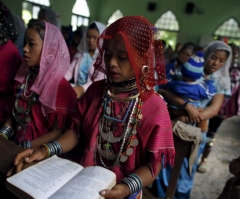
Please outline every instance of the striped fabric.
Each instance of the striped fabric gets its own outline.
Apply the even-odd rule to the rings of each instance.
[[[15,138],[17,142],[20,142],[28,140],[33,140],[44,135],[49,132],[52,128],[55,121],[56,120],[59,128],[64,132],[70,125],[71,120],[73,116],[76,103],[76,95],[68,81],[63,77],[59,84],[57,92],[56,100],[55,105],[56,103],[56,111],[50,113],[46,116],[44,116],[41,107],[41,102],[37,102],[32,106],[30,114],[31,120],[28,124],[26,131],[22,130],[18,131],[15,129],[15,133],[16,137]],[[19,97],[19,106],[23,106],[26,109],[28,102]],[[17,87],[19,83],[15,86]],[[29,87],[30,89],[30,84]]]
[[[203,70],[203,66],[204,60],[203,56],[204,56],[202,52],[198,52],[192,56],[191,57],[188,61],[189,62],[184,63],[181,68],[182,75],[185,77],[186,77],[196,80],[194,79],[198,79],[202,76]]]
[[[142,113],[143,117],[137,127],[137,138],[139,142],[138,146],[134,148],[133,154],[129,157],[127,161],[118,165],[111,169],[111,170],[115,172],[117,176],[117,182],[121,181],[126,176],[130,174],[140,166],[151,162],[151,166],[152,176],[156,175],[156,169],[159,162],[161,162],[163,156],[164,156],[165,164],[169,163],[173,165],[175,153],[173,142],[172,128],[167,108],[165,103],[162,98],[157,95],[153,94],[149,99],[144,102],[142,109]],[[97,137],[99,133],[99,120],[102,114],[102,108],[101,108],[103,92],[102,91],[103,81],[99,81],[91,85],[83,97],[78,102],[78,108],[77,113],[73,121],[72,127],[79,135],[83,144],[80,147],[83,154],[79,163],[85,167],[86,166],[98,165],[103,166],[100,161],[98,153],[96,149],[97,141]],[[114,109],[115,117],[121,111],[124,106],[124,102],[118,101],[114,103]],[[119,137],[122,133],[124,128],[123,124],[118,124],[113,136]],[[113,149],[116,154],[119,150],[121,143],[114,143]],[[110,162],[104,161],[106,165],[111,165]],[[127,97],[126,95],[120,94],[119,97]]]

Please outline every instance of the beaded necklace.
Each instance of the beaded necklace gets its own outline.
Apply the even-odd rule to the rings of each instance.
[[[97,143],[98,141],[97,148],[98,152],[101,163],[104,167],[109,168],[115,167],[120,162],[124,162],[128,160],[128,156],[132,155],[133,151],[134,151],[134,147],[138,145],[138,141],[136,137],[137,132],[136,127],[140,119],[142,119],[141,109],[142,103],[135,86],[131,86],[136,83],[135,82],[135,79],[128,82],[121,82],[120,87],[113,85],[109,86],[109,82],[107,79],[105,86],[104,90],[105,90],[103,98],[103,114],[99,122],[99,134],[97,138]],[[131,96],[127,98],[131,100],[126,100],[125,105],[119,115],[114,118],[113,107],[114,100],[119,100],[119,98],[111,97],[111,92],[109,91],[114,89],[119,91],[123,87],[122,92],[130,90],[129,88],[131,87]],[[115,129],[110,126],[114,123],[122,123],[124,127],[123,133],[119,137],[115,137],[114,134]],[[121,142],[119,151],[116,153],[114,153],[111,145],[117,142]],[[106,165],[103,158],[107,160],[112,162],[111,166]],[[126,108],[124,116],[122,114]]]
[[[16,97],[13,109],[12,108],[12,113],[15,120],[17,124],[17,129],[18,131],[25,130],[27,127],[27,122],[28,124],[31,120],[29,114],[34,103],[38,102],[39,100],[39,95],[32,91],[31,90],[29,95],[28,93],[29,93],[28,89],[28,85],[30,80],[30,77],[36,76],[39,70],[35,69],[31,69],[27,75],[25,84],[22,84],[18,86],[18,92],[16,93]],[[23,106],[19,106],[19,102],[20,98],[23,100],[28,102],[28,105],[25,109]]]

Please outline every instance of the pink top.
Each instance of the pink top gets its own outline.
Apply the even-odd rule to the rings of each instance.
[[[165,103],[159,95],[153,94],[150,98],[143,103],[142,112],[143,117],[140,121],[140,124],[137,128],[137,138],[139,142],[138,146],[135,147],[133,154],[129,157],[127,161],[111,169],[116,173],[118,182],[122,180],[122,178],[131,173],[140,166],[151,162],[151,169],[153,177],[156,173],[157,164],[162,161],[162,157],[164,156],[164,162],[173,165],[175,154],[173,139],[172,128],[167,108]],[[75,117],[73,120],[72,129],[79,133],[80,141],[78,154],[83,154],[78,160],[81,165],[85,167],[87,166],[98,165],[103,166],[100,161],[98,152],[96,148],[97,141],[97,137],[99,133],[99,120],[102,115],[102,111],[103,81],[99,81],[93,83],[83,97],[78,102],[78,109]],[[124,103],[120,101],[114,104],[116,116],[122,110]],[[121,123],[117,123],[117,129],[114,133],[114,136],[120,136],[123,132],[123,126]],[[115,153],[119,150],[120,142],[113,144],[113,148]]]
[[[44,116],[41,110],[41,104],[39,101],[33,104],[30,111],[29,116],[32,119],[27,123],[27,126],[25,130],[21,128],[21,129],[16,128],[17,124],[15,126],[14,124],[15,136],[14,138],[17,143],[21,143],[22,141],[33,140],[42,136],[50,132],[55,122],[57,123],[57,127],[64,132],[71,125],[71,121],[73,116],[76,105],[76,96],[74,91],[68,81],[64,78],[62,78],[58,86],[57,90],[55,106],[56,106],[56,111],[47,114],[47,116]],[[18,100],[17,106],[22,107],[26,110],[29,105],[28,100],[22,95]],[[21,83],[16,82],[15,86],[16,88],[16,93],[19,91],[18,86]],[[12,121],[16,122],[15,120]]]
[[[0,75],[0,126],[2,126],[5,122],[12,110],[13,100],[12,101],[14,94],[14,79],[15,75],[21,64],[22,60],[22,59],[16,47],[12,42],[10,39],[6,44],[2,45],[0,45],[0,66],[1,70]]]

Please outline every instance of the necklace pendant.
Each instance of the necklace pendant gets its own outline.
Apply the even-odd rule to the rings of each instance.
[[[133,135],[137,134],[137,130],[135,129],[133,129],[132,132]]]
[[[136,118],[132,117],[134,118],[131,118],[131,123],[136,123]]]
[[[128,156],[126,155],[124,155],[120,157],[120,161],[122,162],[126,162],[128,158]]]
[[[133,139],[130,144],[132,146],[137,146],[139,142],[137,139]]]
[[[126,155],[130,156],[131,155],[133,154],[133,148],[128,148],[126,151]]]
[[[134,108],[133,113],[133,114],[137,114],[138,113],[138,109],[136,108]]]
[[[107,107],[106,110],[106,112],[109,116],[111,113],[111,107]]]
[[[29,123],[31,120],[32,119],[28,116],[25,120],[25,122]]]
[[[18,131],[21,131],[22,129],[21,125],[18,125],[17,128]]]
[[[138,114],[138,119],[141,120],[142,118],[142,114]]]
[[[112,132],[110,131],[106,133],[105,133],[102,131],[100,131],[100,134],[103,139],[110,143],[114,143],[118,142],[123,139],[124,135],[124,132],[121,136],[117,137],[114,137]]]
[[[18,113],[24,113],[25,112],[24,108],[20,106],[19,108],[18,106],[16,107],[15,108]]]
[[[103,150],[99,147],[101,146],[98,146],[97,148],[100,155],[106,159],[107,160],[115,160],[117,157],[117,155],[112,153],[109,149]]]

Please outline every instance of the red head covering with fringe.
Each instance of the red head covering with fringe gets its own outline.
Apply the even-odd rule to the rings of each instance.
[[[128,16],[119,19],[106,28],[104,32],[100,36],[97,41],[99,52],[96,61],[94,65],[95,69],[95,73],[100,71],[106,74],[104,59],[104,53],[103,44],[105,39],[111,39],[118,34],[122,36],[124,40],[129,59],[131,64],[134,69],[136,76],[136,81],[138,90],[143,101],[149,98],[154,92],[154,86],[164,84],[166,83],[166,75],[164,61],[163,46],[161,41],[158,35],[158,29],[152,24],[148,20],[141,16]],[[148,67],[148,69],[143,71],[143,67],[144,65]],[[94,81],[94,75],[93,78]]]

